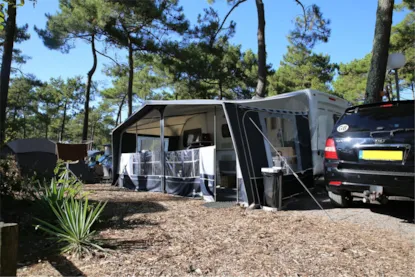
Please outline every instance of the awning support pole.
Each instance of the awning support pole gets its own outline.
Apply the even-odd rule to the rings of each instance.
[[[138,137],[137,139],[138,132],[138,128],[137,123],[136,121],[135,128],[136,126],[135,133],[135,137],[136,147],[136,151],[135,151],[137,155],[138,151]]]
[[[162,107],[161,106],[159,110],[160,114],[160,138],[161,144],[160,142],[161,147],[160,151],[161,171],[161,180],[162,192],[166,192],[165,173],[165,152],[164,132],[164,114],[165,106]]]
[[[217,180],[217,125],[216,110],[216,106],[214,106],[214,144],[215,148],[214,155],[214,199],[216,203],[216,198],[217,192],[216,194]]]

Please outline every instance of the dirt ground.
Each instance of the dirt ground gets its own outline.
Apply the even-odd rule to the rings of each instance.
[[[286,211],[276,212],[265,212],[261,210],[248,210],[235,206],[217,209],[206,207],[202,201],[156,193],[135,192],[103,185],[87,185],[86,190],[90,191],[90,199],[108,201],[102,220],[97,226],[101,238],[111,252],[81,259],[48,253],[51,247],[42,236],[28,238],[23,235],[23,243],[31,243],[31,248],[22,248],[18,272],[18,276],[59,276],[63,275],[110,276],[277,276],[412,276],[415,269],[414,252],[415,225],[391,212],[376,212],[373,207],[359,207],[347,210],[327,209],[334,221],[330,221],[323,212],[314,208],[307,197],[292,199],[286,203]],[[323,195],[318,196],[327,208],[327,202]]]

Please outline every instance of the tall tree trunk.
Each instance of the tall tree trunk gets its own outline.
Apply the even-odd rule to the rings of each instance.
[[[411,88],[413,96],[414,101],[415,99],[415,95],[414,82],[411,82]]]
[[[394,0],[378,0],[378,4],[376,16],[376,22],[370,70],[368,76],[366,90],[366,96],[365,103],[374,103],[382,101],[380,93],[383,89],[385,79],[388,56],[390,36],[391,30],[393,9],[394,5]]]
[[[95,122],[92,126],[91,131],[91,141],[95,140],[94,139],[95,129],[95,124],[96,126]]]
[[[264,7],[263,0],[256,0],[256,4],[258,16],[258,29],[257,33],[258,47],[258,80],[256,90],[256,95],[259,97],[265,97],[267,72],[266,71],[266,55],[265,32],[265,20]]]
[[[17,114],[17,107],[14,107],[13,114],[13,123],[14,125],[16,120]],[[7,116],[7,111],[6,114]]]
[[[222,100],[223,96],[223,92],[222,83],[220,79],[218,83],[219,89],[219,100]]]
[[[87,77],[86,92],[84,110],[84,119],[82,136],[82,140],[85,141],[87,140],[88,130],[89,112],[89,108],[90,94],[92,83],[92,79],[93,75],[96,70],[97,66],[97,55],[95,47],[95,36],[94,33],[91,37],[91,47],[93,58],[93,65],[89,72],[88,71]]]
[[[26,136],[26,118],[24,110],[23,112],[23,137],[25,140]]]
[[[120,103],[118,111],[116,120],[116,124],[122,124],[121,123],[121,115],[123,104],[124,106],[125,99],[127,96],[127,95],[126,93],[122,99],[121,103]],[[118,122],[119,120],[119,123]]]
[[[3,52],[1,69],[0,78],[0,146],[4,144],[5,139],[6,121],[6,113],[8,94],[10,77],[12,58],[12,54],[16,29],[16,0],[9,0],[8,3],[7,13],[8,15],[5,29],[4,48]]]
[[[132,113],[133,92],[133,87],[134,69],[133,50],[132,43],[129,37],[128,39],[128,46],[129,54],[128,58],[129,62],[129,67],[128,86],[128,92],[127,90],[128,98],[128,115],[129,117]]]
[[[66,100],[64,106],[63,117],[61,127],[60,136],[59,140],[62,141],[63,141],[64,132],[65,126],[66,117],[67,109],[67,104],[68,100]]]

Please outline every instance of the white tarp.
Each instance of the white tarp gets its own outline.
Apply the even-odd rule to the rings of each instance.
[[[215,146],[205,147],[199,148],[199,160],[201,184],[205,184],[206,188],[202,188],[202,193],[206,189],[208,193],[203,193],[203,197],[205,201],[211,202],[215,201],[214,197],[215,183],[215,164],[216,166],[215,157]]]

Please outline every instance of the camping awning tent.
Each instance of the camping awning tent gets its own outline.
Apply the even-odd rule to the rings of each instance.
[[[12,141],[6,144],[6,148],[1,151],[4,152],[10,152],[7,154],[14,154],[17,162],[23,175],[31,176],[36,173],[39,176],[50,177],[53,175],[53,171],[56,165],[57,158],[56,157],[56,146],[54,142],[44,138],[31,138],[27,139],[20,139]],[[8,151],[6,150],[8,147]]]
[[[302,141],[309,141],[308,121],[306,117],[309,107],[309,99],[302,91],[280,95],[263,99],[229,101],[213,100],[185,100],[163,101],[148,101],[136,112],[123,123],[114,129],[112,133],[113,167],[113,183],[118,180],[121,153],[135,153],[137,149],[137,136],[155,136],[164,141],[165,137],[182,135],[184,125],[196,114],[208,113],[218,108],[224,112],[230,130],[237,159],[242,172],[248,203],[261,202],[258,186],[258,181],[262,176],[260,171],[262,167],[270,166],[269,149],[261,134],[255,130],[250,118],[259,126],[263,127],[264,114],[277,114],[288,115],[297,118],[296,123],[301,125],[302,129],[300,136]],[[161,161],[165,161],[164,148],[160,148]],[[309,161],[305,158],[302,168],[310,167]],[[164,162],[162,162],[161,172],[164,172]],[[255,151],[247,148],[255,146]],[[250,111],[246,117],[246,110]]]
[[[39,152],[43,152],[47,153],[56,154],[56,144],[48,139],[42,138],[29,138],[27,139],[20,139],[9,142],[7,145],[15,154],[22,153]]]

